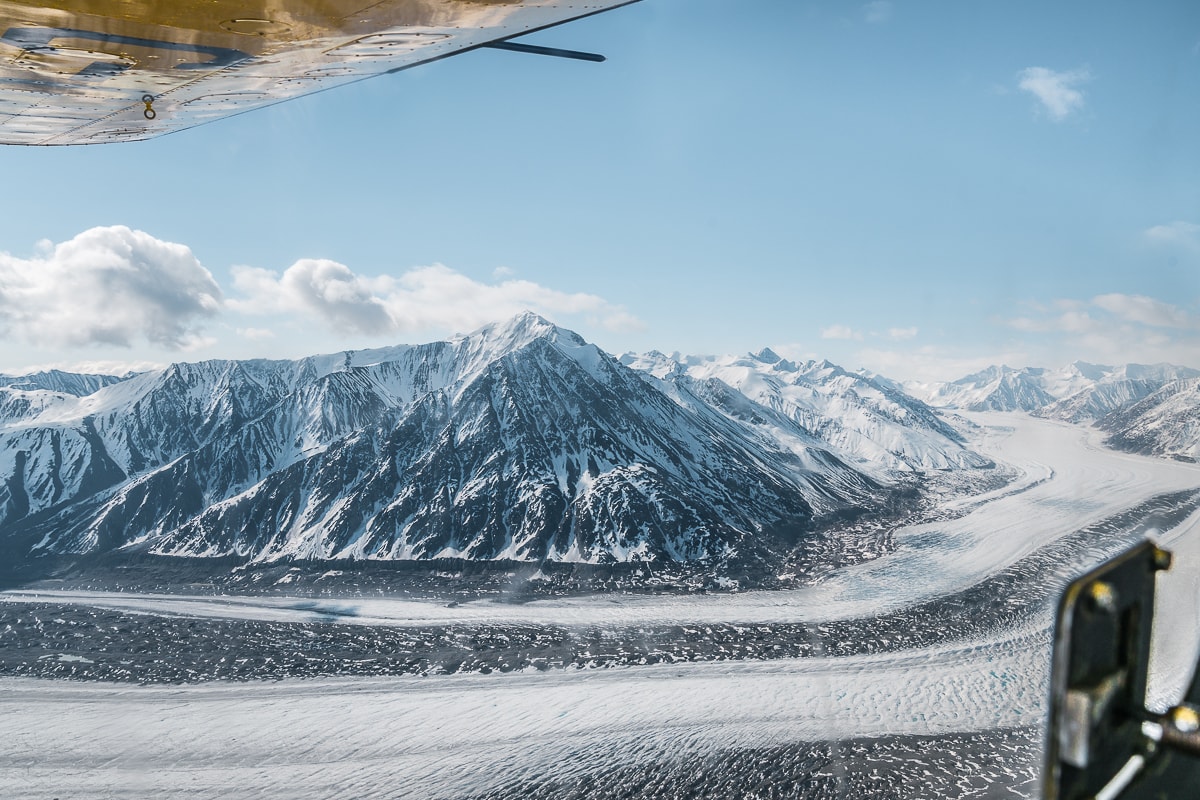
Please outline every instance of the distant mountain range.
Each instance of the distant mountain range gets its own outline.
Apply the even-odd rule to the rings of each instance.
[[[1042,417],[1076,423],[1093,424],[1109,433],[1108,446],[1133,452],[1190,459],[1200,458],[1200,401],[1196,388],[1200,370],[1166,364],[1107,366],[1075,362],[1061,369],[992,367],[950,383],[904,385],[906,390],[934,406],[972,411],[1024,411]]]
[[[993,463],[967,447],[952,417],[934,407],[1025,412],[1104,428],[1113,447],[1182,458],[1200,457],[1200,371],[1165,365],[1106,367],[1077,362],[1061,370],[990,368],[952,383],[908,386],[822,361],[791,362],[768,350],[740,357],[667,356],[661,353],[610,355],[532,313],[448,341],[278,361],[206,361],[121,377],[53,371],[0,379],[0,553],[79,554],[118,550],[176,556],[235,556],[263,561],[352,559],[421,560],[448,558],[542,562],[716,561],[765,557],[830,519],[879,511],[932,475],[989,469]]]
[[[745,357],[668,356],[655,352],[643,355],[625,354],[620,361],[656,379],[654,384],[685,405],[699,398],[766,436],[786,440],[794,450],[813,447],[834,451],[857,469],[885,481],[896,473],[930,470],[969,469],[989,465],[987,460],[964,447],[960,434],[935,411],[888,382],[845,370],[827,361],[791,362],[767,349]]]
[[[19,553],[92,553],[123,548],[152,554],[287,559],[493,559],[607,562],[642,560],[697,561],[751,556],[776,539],[791,541],[830,516],[879,508],[925,470],[970,470],[990,467],[935,410],[890,386],[825,362],[791,363],[768,351],[738,359],[674,359],[658,354],[617,358],[530,313],[453,340],[284,361],[208,361],[120,378],[54,372],[0,380],[0,541]]]

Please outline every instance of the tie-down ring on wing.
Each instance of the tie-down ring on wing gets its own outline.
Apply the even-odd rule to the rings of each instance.
[[[590,60],[603,60],[590,54],[510,43],[512,38],[635,2],[631,0],[593,0],[584,3],[553,0],[267,0],[154,1],[135,5],[117,0],[75,0],[52,6],[18,0],[0,0],[0,143],[36,145],[86,144],[146,139],[369,77],[396,71],[486,46]]]

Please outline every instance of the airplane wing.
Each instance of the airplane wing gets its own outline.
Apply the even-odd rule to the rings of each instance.
[[[149,0],[71,0],[51,6],[25,0],[0,0],[0,143],[34,145],[88,144],[147,139],[384,73],[390,73],[480,47],[503,46],[508,39],[625,5],[638,0]]]

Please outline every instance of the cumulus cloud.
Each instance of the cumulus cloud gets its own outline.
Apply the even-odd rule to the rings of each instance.
[[[143,341],[171,349],[189,349],[204,341],[199,334],[199,325],[221,309],[223,292],[187,246],[165,241],[124,226],[95,227],[59,244],[40,241],[33,258],[24,259],[0,252],[0,332],[39,346],[72,346],[104,344],[128,347]]]
[[[915,338],[918,333],[918,327],[909,327],[907,328],[888,328],[888,337],[895,340],[907,340]]]
[[[378,293],[388,289],[377,280],[357,275],[344,265],[333,261],[318,259],[300,259],[282,274],[260,268],[238,267],[233,270],[235,288],[248,299],[230,301],[232,309],[256,313],[271,313],[303,312],[319,318],[330,327],[340,332],[383,333],[392,328],[392,321]]]
[[[862,333],[854,330],[848,326],[837,324],[821,329],[820,336],[822,339],[845,340],[863,340]]]
[[[482,283],[440,264],[413,269],[398,276],[361,276],[342,264],[330,260],[301,259],[281,273],[257,268],[244,267],[234,268],[234,285],[241,296],[229,302],[231,309],[250,314],[299,314],[316,319],[335,331],[375,335],[431,329],[468,330],[528,309],[550,316],[578,316],[613,331],[641,330],[643,324],[626,310],[592,294],[560,292],[529,281],[510,279],[494,283]]]
[[[867,3],[863,6],[864,17],[868,23],[879,24],[886,22],[891,18],[893,11],[893,4],[888,0],[875,0]]]
[[[1031,67],[1021,71],[1018,75],[1018,87],[1034,96],[1039,102],[1044,111],[1055,121],[1062,121],[1074,112],[1083,108],[1085,100],[1082,91],[1074,87],[1091,80],[1089,70],[1081,69],[1059,72],[1042,67]]]

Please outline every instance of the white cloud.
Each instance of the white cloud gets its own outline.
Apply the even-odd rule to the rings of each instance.
[[[130,373],[137,373],[163,369],[169,365],[165,362],[148,360],[130,360],[88,359],[85,360],[53,361],[23,364],[0,370],[0,374],[17,375],[29,375],[44,371],[57,370],[82,374],[109,375],[120,377]]]
[[[1042,332],[1053,329],[1052,327],[1041,321],[1026,317],[1018,317],[1007,320],[1007,325],[1019,331],[1031,333]]]
[[[1094,297],[1087,305],[1091,311],[1073,307],[1059,313],[1039,318],[1019,317],[1008,321],[1009,326],[1025,332],[1044,333],[1057,332],[1075,334],[1091,334],[1111,330],[1116,323],[1133,323],[1143,327],[1200,330],[1200,318],[1176,306],[1144,296],[1111,293]],[[1071,301],[1072,306],[1079,301]]]
[[[917,336],[919,331],[917,327],[910,327],[906,328],[889,328],[888,335],[892,340],[910,340]]]
[[[863,334],[845,325],[837,324],[821,329],[820,336],[822,339],[845,340],[863,340]]]
[[[317,319],[335,331],[380,334],[434,329],[456,331],[470,330],[497,319],[509,317],[529,308],[549,317],[577,316],[613,331],[641,330],[644,325],[626,310],[592,294],[560,292],[525,280],[506,280],[496,283],[482,283],[442,265],[416,268],[397,276],[370,277],[359,275],[343,264],[328,260],[302,259],[280,274],[263,269],[240,267],[234,269],[234,285],[242,296],[228,303],[232,309],[249,314],[297,313]]]
[[[1200,316],[1174,305],[1147,296],[1111,293],[1096,296],[1087,301],[1071,300],[1056,301],[1051,309],[1005,321],[1008,327],[1023,333],[1038,334],[1040,350],[1063,353],[1063,361],[1078,359],[1110,364],[1172,362],[1189,366],[1200,366]]]
[[[1184,247],[1188,249],[1200,251],[1200,225],[1182,221],[1176,221],[1168,224],[1153,226],[1143,233],[1152,243]]]
[[[994,364],[1023,364],[1028,362],[1028,354],[1019,350],[1001,350],[969,356],[947,348],[931,345],[909,350],[868,348],[855,353],[861,366],[893,380],[927,382],[955,380]]]
[[[1112,293],[1095,297],[1092,302],[1100,308],[1104,309],[1123,321],[1136,322],[1146,326],[1176,328],[1200,328],[1200,320],[1177,307],[1145,296]]]
[[[272,330],[261,328],[248,327],[250,328],[237,328],[236,333],[241,337],[253,341],[265,340],[275,338],[276,334]]]
[[[38,346],[73,346],[103,344],[130,347],[141,340],[170,349],[188,349],[204,342],[197,332],[202,321],[220,311],[223,293],[211,275],[185,245],[159,240],[146,233],[121,226],[92,228],[59,245],[39,241],[34,258],[24,259],[0,252],[0,332]]]
[[[1064,72],[1058,72],[1042,67],[1031,67],[1021,71],[1018,75],[1018,87],[1034,96],[1053,120],[1062,121],[1071,114],[1083,108],[1085,102],[1083,93],[1075,87],[1090,80],[1091,76],[1088,70],[1080,69]]]
[[[1073,333],[1087,333],[1095,330],[1099,324],[1086,310],[1069,309],[1055,316],[1041,319],[1032,319],[1027,317],[1010,320],[1010,326],[1025,332],[1042,333],[1058,332]]]
[[[1087,302],[1082,300],[1063,298],[1053,301],[1054,307],[1064,311],[1079,311],[1087,308]]]
[[[886,22],[891,18],[893,11],[893,3],[888,0],[875,0],[867,3],[863,6],[864,17],[868,23],[879,24]]]
[[[235,288],[249,299],[231,301],[230,306],[236,310],[261,313],[305,312],[319,318],[333,329],[340,332],[383,333],[392,328],[392,321],[379,294],[387,291],[387,286],[380,283],[380,279],[370,279],[356,275],[346,266],[330,260],[300,259],[281,275],[265,269],[238,267],[233,270]]]

